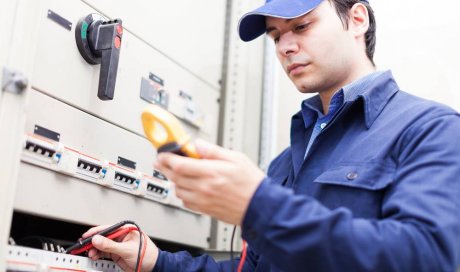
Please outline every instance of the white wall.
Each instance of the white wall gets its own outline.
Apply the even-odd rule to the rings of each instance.
[[[395,1],[371,0],[371,5],[374,9],[377,23],[377,45],[374,59],[379,69],[391,69],[401,89],[410,93],[446,104],[460,111],[460,17],[458,13],[460,3],[455,0],[448,0],[437,2],[422,0],[403,0]],[[274,154],[277,154],[289,145],[290,117],[301,108],[299,103],[309,95],[300,94],[289,80],[280,66],[277,63],[276,98],[276,107],[279,111],[272,125],[277,125],[277,139],[274,143]]]
[[[458,16],[459,2],[454,0],[435,2],[411,0],[398,1],[399,7],[395,7],[387,1],[375,1],[371,2],[375,10],[377,20],[377,45],[375,59],[380,68],[391,68],[402,90],[449,105],[460,111],[460,94],[459,90],[460,78],[460,33],[459,29],[460,23],[460,16]]]

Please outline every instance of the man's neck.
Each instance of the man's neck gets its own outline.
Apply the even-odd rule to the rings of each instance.
[[[325,115],[329,112],[329,108],[330,102],[334,94],[339,90],[345,86],[376,71],[376,67],[374,66],[369,62],[369,65],[366,65],[353,74],[350,74],[349,78],[342,83],[341,86],[337,86],[328,90],[319,93],[320,98],[322,103],[323,114]]]

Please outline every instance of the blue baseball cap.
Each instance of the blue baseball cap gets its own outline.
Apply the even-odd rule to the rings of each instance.
[[[244,41],[250,41],[265,33],[266,29],[265,18],[266,16],[279,18],[290,19],[296,18],[305,15],[314,9],[325,0],[266,0],[264,5],[254,10],[243,15],[239,22],[238,29],[240,38]],[[364,2],[369,2],[366,0],[361,0]]]

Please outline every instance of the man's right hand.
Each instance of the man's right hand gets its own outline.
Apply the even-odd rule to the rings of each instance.
[[[140,236],[138,231],[131,231],[124,235],[119,237],[114,241],[99,235],[94,236],[92,240],[93,248],[89,250],[88,255],[92,260],[97,260],[101,258],[111,258],[119,267],[125,271],[134,271],[138,257],[139,241]],[[152,271],[156,263],[158,256],[158,249],[154,243],[149,239],[147,235],[144,235],[143,243],[147,243],[145,253],[140,271]],[[82,235],[82,239],[89,237],[102,230],[111,226],[109,224],[104,226],[98,226],[90,229]]]

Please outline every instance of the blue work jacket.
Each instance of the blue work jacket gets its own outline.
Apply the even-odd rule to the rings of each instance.
[[[244,271],[429,271],[456,271],[460,260],[460,115],[446,106],[413,96],[400,90],[390,72],[385,72],[375,79],[353,99],[344,103],[333,118],[316,137],[306,155],[305,151],[313,128],[305,126],[301,111],[293,116],[291,127],[291,145],[272,162],[267,175],[256,191],[245,214],[242,225],[242,235],[249,245]],[[217,262],[207,255],[192,258],[187,252],[172,253],[161,251],[154,271],[230,271],[230,261]]]

